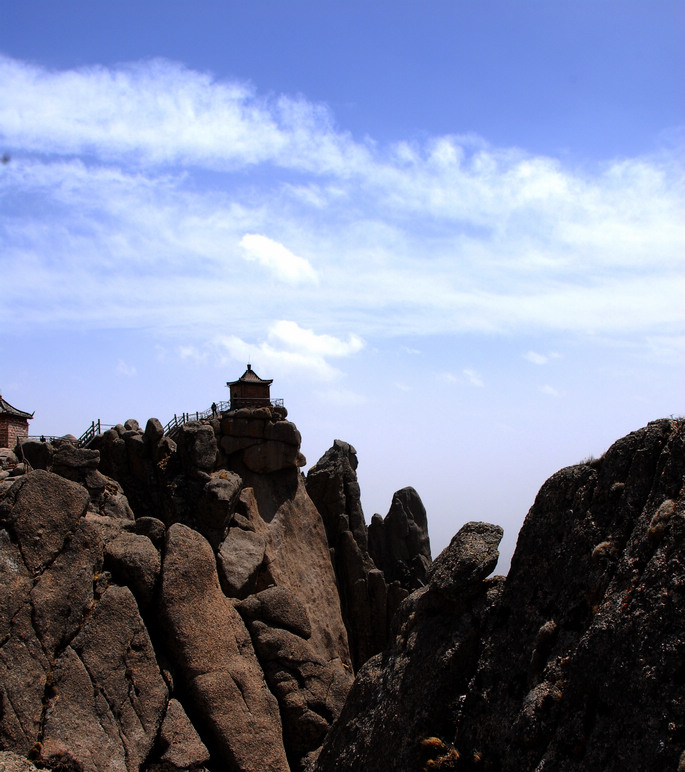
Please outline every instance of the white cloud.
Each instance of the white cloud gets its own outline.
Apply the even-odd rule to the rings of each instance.
[[[477,387],[483,387],[484,383],[481,377],[475,370],[471,369],[464,369],[463,372],[467,379],[470,384]]]
[[[677,150],[581,170],[516,149],[492,147],[478,137],[448,136],[390,146],[360,142],[336,128],[329,110],[299,98],[263,97],[247,84],[221,81],[170,62],[145,62],[122,67],[53,71],[0,57],[0,134],[13,159],[0,173],[0,260],[3,278],[0,322],[41,329],[93,325],[175,331],[190,345],[223,329],[237,340],[259,339],[265,319],[301,319],[306,327],[279,322],[262,342],[270,356],[307,363],[334,378],[328,358],[358,351],[362,338],[478,332],[594,335],[608,341],[639,337],[659,341],[659,348],[682,347],[682,250],[685,240],[683,175]],[[288,287],[275,288],[260,271],[246,270],[245,258],[255,261]],[[314,329],[337,330],[337,337],[315,335]],[[197,168],[215,171],[208,183]],[[316,255],[316,269],[302,255]],[[279,242],[260,234],[278,233]]]
[[[304,371],[321,380],[328,381],[336,379],[341,373],[326,360],[330,358],[350,356],[360,351],[364,344],[360,337],[351,334],[344,340],[325,334],[316,334],[312,330],[303,328],[294,322],[281,320],[271,325],[268,331],[267,339],[253,345],[234,335],[220,336],[215,341],[221,351],[225,351],[233,359],[253,362],[256,368],[262,367],[267,370],[277,373]]]
[[[540,387],[540,391],[545,394],[556,398],[564,396],[564,392],[558,390],[550,385],[546,384],[544,386]]]
[[[547,356],[543,355],[531,350],[524,355],[524,358],[528,361],[534,364],[541,365],[548,363],[549,359]]]
[[[271,162],[290,168],[343,170],[362,162],[367,152],[333,129],[331,115],[325,107],[283,96],[274,100],[258,96],[247,82],[218,81],[209,74],[193,71],[171,61],[160,59],[129,64],[110,69],[98,66],[64,71],[55,71],[0,56],[0,126],[9,145],[46,153],[94,153],[108,159],[131,159],[144,164],[193,164],[229,170],[237,165]]]
[[[297,284],[303,282],[317,282],[318,278],[316,273],[309,261],[294,254],[283,245],[265,236],[257,234],[245,234],[239,243],[245,252],[245,258],[249,261],[256,261],[273,272],[275,276],[281,280],[291,284]]]
[[[348,334],[346,341],[327,334],[316,334],[313,330],[300,327],[296,322],[281,320],[274,323],[269,330],[269,338],[279,342],[292,350],[328,357],[335,357],[348,356],[359,352],[364,346],[364,341],[358,336],[354,334]]]
[[[121,357],[118,361],[116,369],[117,374],[122,375],[127,377],[131,377],[135,376],[137,372],[136,367],[125,362]]]

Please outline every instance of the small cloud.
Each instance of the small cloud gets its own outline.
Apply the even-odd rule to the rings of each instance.
[[[123,359],[119,359],[117,365],[116,370],[117,374],[129,377],[135,376],[137,372],[135,366],[127,364]]]
[[[445,381],[449,383],[456,383],[459,379],[452,373],[448,372],[444,372],[437,375],[438,379]]]
[[[524,355],[524,358],[528,361],[534,364],[541,365],[546,364],[550,359],[546,356],[538,353],[531,350]]]
[[[202,352],[197,347],[190,345],[183,345],[178,347],[178,354],[183,360],[191,359],[199,363],[206,361],[208,355],[206,351]]]
[[[417,349],[406,346],[403,346],[403,350],[407,353],[412,355],[416,355],[421,354],[421,351]]]
[[[404,392],[408,392],[412,391],[412,387],[404,383],[399,382],[395,382],[394,385],[397,389]]]
[[[557,398],[563,396],[564,393],[547,384],[540,388],[540,391],[543,393]]]
[[[463,374],[468,380],[471,385],[478,387],[483,387],[484,383],[480,375],[475,371],[471,369],[463,369]]]
[[[245,258],[249,261],[256,261],[269,270],[279,279],[289,284],[312,283],[318,283],[318,275],[309,262],[305,259],[296,255],[278,242],[260,234],[245,234],[239,243],[245,252]]]

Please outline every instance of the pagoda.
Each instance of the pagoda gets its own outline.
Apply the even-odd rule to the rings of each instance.
[[[30,413],[19,410],[11,405],[0,395],[0,447],[9,448],[14,448],[19,438],[28,438],[28,421],[33,418],[34,413]]]
[[[238,380],[231,382],[227,382],[230,392],[230,410],[248,407],[258,407],[271,406],[270,389],[273,379],[269,380],[260,378],[252,369],[251,364],[248,363],[246,370]]]

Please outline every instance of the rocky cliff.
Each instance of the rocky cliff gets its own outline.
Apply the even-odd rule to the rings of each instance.
[[[103,433],[86,450],[69,443],[28,443],[0,455],[0,768],[25,772],[35,766],[69,771],[200,770],[576,770],[685,770],[685,554],[685,423],[659,420],[615,443],[602,458],[562,470],[545,483],[524,523],[508,577],[493,577],[502,530],[496,525],[468,522],[436,560],[431,562],[425,510],[411,487],[397,492],[385,520],[376,514],[367,529],[361,507],[354,447],[338,440],[303,478],[299,434],[282,408],[258,408],[187,424],[171,439],[154,418],[143,429],[133,420]]]
[[[0,456],[0,749],[59,770],[297,770],[309,765],[341,709],[352,682],[354,669],[387,644],[387,620],[407,592],[397,581],[389,588],[368,554],[366,530],[355,472],[341,463],[356,458],[350,445],[337,442],[311,474],[324,498],[315,505],[301,474],[300,434],[282,407],[234,410],[208,421],[185,423],[172,438],[164,435],[160,422],[151,418],[143,429],[132,419],[97,436],[87,449],[70,442],[28,442]],[[353,560],[331,560],[351,527],[359,544]],[[327,534],[333,509],[341,514],[341,521]],[[357,581],[360,570],[365,583],[361,593]]]
[[[407,597],[394,617],[392,645],[362,666],[340,718],[328,736],[318,762],[319,771],[360,769],[380,772],[431,769],[488,770],[685,770],[685,420],[660,420],[616,442],[602,458],[561,470],[543,485],[521,531],[508,577],[491,577],[502,532],[497,526],[472,522],[463,527],[429,569],[427,585]]]

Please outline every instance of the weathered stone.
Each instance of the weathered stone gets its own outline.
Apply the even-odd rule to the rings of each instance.
[[[33,469],[51,470],[52,460],[54,451],[51,444],[37,440],[26,440],[21,443],[21,451],[23,456],[29,463]],[[2,465],[2,460],[0,457],[0,468]]]
[[[214,432],[211,426],[201,424],[197,422],[191,422],[182,426],[176,436],[177,448],[183,466],[187,473],[193,474],[199,471],[209,473],[214,469],[216,459],[217,449]]]
[[[219,530],[225,529],[232,518],[242,486],[242,479],[236,474],[229,471],[222,471],[214,474],[204,487],[201,498],[198,504],[197,519],[201,527],[205,526],[210,529]]]
[[[0,504],[0,519],[7,518],[18,540],[24,561],[31,572],[38,572],[56,557],[84,514],[88,503],[88,493],[84,488],[59,476],[37,469],[27,475],[10,489]]]
[[[339,715],[351,684],[352,675],[317,656],[308,641],[295,632],[267,624],[254,617],[249,623],[253,642],[271,689],[278,698],[281,711],[285,744],[292,765],[295,759],[297,767],[303,766],[307,756],[319,747],[332,721]],[[267,602],[262,604],[262,612],[270,615],[273,605],[280,605],[280,600],[275,604],[276,596],[272,595]],[[241,604],[244,608],[249,599]]]
[[[282,442],[299,447],[301,443],[301,436],[294,423],[284,421],[277,421],[279,422],[265,424],[264,429],[264,438],[267,440],[273,440]]]
[[[252,471],[261,474],[267,474],[284,469],[297,468],[299,460],[298,456],[299,450],[297,446],[273,440],[266,440],[257,444],[252,445],[243,450],[241,457],[246,466]]]
[[[168,703],[165,717],[160,731],[159,740],[161,751],[160,761],[163,769],[184,770],[194,769],[207,763],[210,759],[209,753],[178,700],[171,698]]]
[[[267,538],[265,534],[234,527],[230,529],[217,554],[217,564],[222,587],[228,597],[244,597],[253,590],[259,570],[263,564],[267,542]]]
[[[145,441],[151,446],[156,446],[164,435],[164,430],[160,421],[156,418],[150,418],[147,422],[144,433]]]
[[[294,592],[284,587],[271,587],[249,597],[241,602],[236,606],[242,616],[252,620],[260,620],[271,626],[281,627],[305,639],[311,638],[311,624],[306,609]]]
[[[34,625],[46,653],[51,657],[69,641],[73,638],[81,626],[83,619],[93,600],[93,579],[102,567],[102,541],[96,527],[87,520],[83,519],[63,550],[38,578],[30,593],[34,617]]]
[[[19,461],[17,455],[9,448],[0,448],[0,469],[6,470],[15,466]]]
[[[29,760],[10,751],[0,751],[0,772],[37,772],[37,768]]]
[[[459,599],[461,594],[473,590],[479,591],[478,585],[495,569],[499,556],[498,547],[503,535],[503,528],[486,523],[471,522],[464,525],[452,539],[449,546],[440,554],[433,564],[428,574],[431,589],[441,592],[452,599]]]
[[[328,736],[317,762],[320,772],[354,769],[374,772],[454,766],[513,772],[523,769],[675,769],[682,764],[685,742],[682,686],[685,649],[685,504],[683,484],[685,469],[685,420],[657,421],[615,443],[601,459],[560,470],[543,485],[519,535],[508,578],[482,579],[495,563],[497,527],[468,524],[433,565],[428,586],[409,595],[394,619],[395,638],[391,649],[369,661],[359,673],[339,721]]]
[[[136,772],[149,754],[161,724],[167,699],[167,690],[158,668],[150,640],[129,589],[112,586],[105,592],[84,627],[58,661],[55,671],[53,696],[47,707],[40,759],[51,766],[59,759],[67,759],[85,772],[118,769]]]
[[[356,450],[348,443],[336,439],[334,444],[308,473],[306,482],[307,490],[321,515],[331,550],[338,583],[342,610],[349,638],[353,664],[356,670],[367,660],[386,646],[389,623],[400,599],[407,591],[387,593],[384,578],[379,573],[368,551],[367,533],[356,473],[357,463]]]
[[[26,568],[19,548],[11,542],[6,531],[0,529],[0,612],[2,616],[0,627],[2,638],[0,642],[0,741],[5,748],[26,755],[38,739],[42,712],[42,701],[47,681],[49,662],[32,625],[32,608],[29,596],[32,584],[32,576]]]
[[[388,514],[384,520],[378,515],[374,515],[368,531],[369,553],[377,567],[383,571],[387,582],[396,581],[408,589],[414,589],[425,584],[427,572],[431,564],[431,554],[426,512],[421,500],[414,488],[408,487],[394,493]]]
[[[142,608],[147,608],[153,599],[156,583],[160,573],[161,561],[156,548],[148,537],[132,533],[122,532],[119,536],[107,542],[104,553],[105,563],[105,568],[111,572],[115,581],[130,588]]]
[[[92,470],[97,469],[100,459],[100,455],[99,451],[86,448],[78,448],[70,443],[64,443],[58,447],[53,456],[52,463],[52,471],[59,475],[75,481],[80,481],[87,470]]]
[[[160,546],[164,538],[165,532],[165,526],[163,522],[157,518],[144,516],[136,519],[132,525],[133,532],[139,535],[148,537],[156,547]]]
[[[207,541],[198,533],[177,523],[167,530],[160,596],[160,613],[175,662],[183,676],[196,714],[201,716],[220,753],[223,763],[242,770],[288,770],[283,743],[277,703],[267,687],[254,653],[244,647],[247,636],[242,620],[220,589],[213,552]]]
[[[258,443],[262,441],[258,438],[242,437],[237,437],[228,435],[224,435],[221,439],[220,444],[222,450],[228,455],[238,452]]]

